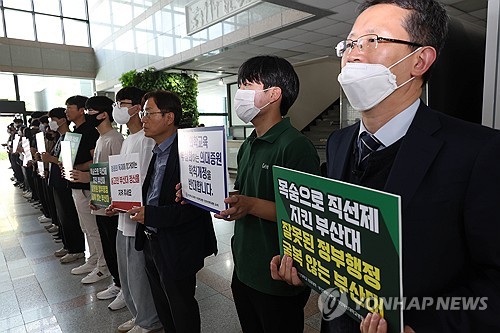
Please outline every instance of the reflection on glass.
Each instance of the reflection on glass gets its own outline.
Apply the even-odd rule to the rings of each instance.
[[[101,44],[104,40],[112,34],[112,30],[110,25],[106,24],[92,23],[90,26],[91,38],[92,46],[95,48]]]
[[[4,7],[14,8],[17,9],[21,9],[30,11],[32,10],[31,1],[32,0],[3,0],[3,3]]]
[[[2,87],[2,89],[0,89],[0,99],[15,100],[16,100],[15,88],[14,83],[14,79],[12,74],[0,74],[0,87]]]
[[[39,13],[43,13],[56,15],[60,15],[60,11],[59,0],[33,0],[34,4],[34,11]]]
[[[67,45],[89,46],[87,25],[85,22],[69,19],[63,19],[64,28],[65,34],[65,41]]]
[[[83,19],[87,19],[86,14],[85,1],[83,0],[61,0],[62,6],[62,10],[63,16],[68,17]]]
[[[130,30],[119,36],[115,41],[115,47],[117,51],[132,52],[134,52],[134,37],[133,32],[134,31]]]
[[[114,1],[111,3],[112,7],[112,11],[113,15],[112,17],[112,21],[115,26],[117,26],[121,27],[129,23],[132,19],[132,8],[130,4],[114,2]]]
[[[88,96],[92,95],[93,87],[92,80],[63,78],[57,77],[47,77],[31,75],[18,75],[19,88],[21,100],[25,102],[27,111],[32,111],[49,110],[56,107],[64,107],[66,98],[75,95],[79,95]]]
[[[61,19],[58,17],[46,16],[48,15],[35,14],[35,20],[37,28],[37,37],[38,41],[42,42],[46,42],[62,44],[63,42],[61,24]]]
[[[5,9],[4,14],[5,12],[6,35],[7,37],[28,40],[35,40],[34,32],[33,27],[33,18],[31,13],[27,13],[14,10]]]
[[[3,28],[3,24],[0,24],[0,37],[5,37],[5,33]],[[3,14],[0,10],[0,22],[3,22]]]

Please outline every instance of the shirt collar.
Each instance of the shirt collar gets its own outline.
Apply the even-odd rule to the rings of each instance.
[[[384,125],[375,133],[372,133],[386,148],[396,142],[404,136],[408,130],[419,107],[420,103],[420,99],[417,99],[414,103],[391,119],[391,120]],[[362,121],[360,121],[360,127],[358,135],[358,140],[361,133],[366,132],[370,133],[364,125]]]
[[[177,135],[176,131],[174,134],[167,138],[162,142],[159,144],[155,145],[155,146],[153,149],[153,153],[158,154],[165,152],[168,148],[169,149],[176,137],[176,133]]]
[[[283,118],[282,120],[277,123],[272,127],[265,133],[260,137],[258,139],[266,141],[270,143],[272,143],[286,130],[291,127],[290,118]],[[255,140],[256,136],[256,131],[254,130],[250,136],[254,138]]]

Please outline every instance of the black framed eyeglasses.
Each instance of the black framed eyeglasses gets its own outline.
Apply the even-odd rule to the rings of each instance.
[[[357,40],[347,39],[339,42],[335,48],[337,56],[341,58],[344,54],[346,52],[350,53],[356,45],[360,51],[365,53],[372,52],[378,47],[378,43],[381,42],[394,43],[417,47],[422,47],[422,44],[412,42],[393,38],[381,37],[375,34],[368,34],[361,36]]]

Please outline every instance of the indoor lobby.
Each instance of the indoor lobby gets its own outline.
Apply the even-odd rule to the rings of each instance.
[[[61,264],[54,254],[62,245],[53,241],[52,236],[44,227],[48,223],[40,223],[37,218],[41,213],[39,209],[35,209],[22,195],[22,190],[13,186],[10,178],[12,174],[8,160],[2,160],[0,164],[0,207],[0,331],[13,333],[30,332],[94,333],[117,332],[117,327],[132,318],[126,307],[120,310],[112,311],[107,308],[111,300],[98,300],[96,294],[113,282],[111,277],[89,285],[81,284],[81,275],[71,275],[71,269],[83,263],[83,259],[67,264]],[[213,221],[218,243],[218,255],[206,258],[204,267],[197,275],[196,297],[199,303],[201,315],[201,331],[207,333],[224,333],[241,332],[231,292],[230,283],[233,267],[230,244],[234,223],[215,219]],[[306,323],[304,332],[319,332],[320,315],[317,304],[317,294],[312,294],[306,309]]]

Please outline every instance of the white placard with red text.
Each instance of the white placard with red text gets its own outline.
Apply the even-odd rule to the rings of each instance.
[[[110,184],[112,205],[118,210],[125,211],[129,210],[134,207],[138,207],[142,206],[142,183],[140,165],[140,158],[139,153],[130,153],[132,154],[114,155],[109,156]]]

